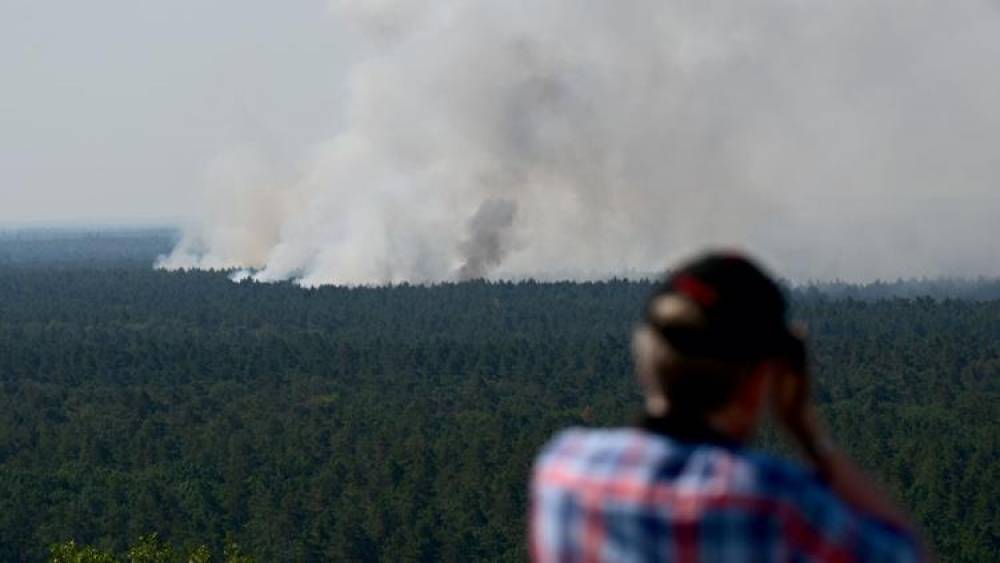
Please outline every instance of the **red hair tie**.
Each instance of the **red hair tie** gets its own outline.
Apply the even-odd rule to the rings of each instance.
[[[679,292],[690,298],[703,307],[707,307],[713,305],[718,299],[718,295],[715,289],[702,282],[702,281],[690,275],[685,274],[677,277],[673,283],[673,287]]]

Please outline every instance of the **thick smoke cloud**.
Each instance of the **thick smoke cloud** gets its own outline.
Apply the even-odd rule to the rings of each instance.
[[[344,0],[334,3],[334,17],[350,18],[360,29],[357,61],[350,74],[349,125],[297,164],[294,173],[275,173],[252,158],[228,159],[211,183],[204,219],[160,265],[167,267],[248,267],[259,280],[295,279],[302,284],[416,282],[487,276],[586,276],[661,269],[668,261],[707,245],[737,246],[755,251],[780,271],[797,279],[1000,274],[1000,109],[1000,10],[987,0],[851,0],[812,2],[785,0],[707,2],[635,0],[625,2],[458,0],[397,1]]]

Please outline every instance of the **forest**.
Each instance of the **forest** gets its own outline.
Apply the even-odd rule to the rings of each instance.
[[[258,561],[524,561],[527,480],[535,452],[554,432],[569,425],[629,425],[640,403],[628,352],[629,334],[653,282],[618,279],[596,282],[479,281],[423,286],[302,288],[290,283],[232,282],[224,272],[154,270],[151,263],[173,243],[169,232],[128,232],[109,235],[0,236],[0,561],[47,561],[67,542],[121,555],[154,534],[179,552],[224,553],[234,545]],[[837,441],[880,477],[912,515],[942,561],[1000,561],[1000,309],[1000,281],[925,281],[855,285],[839,283],[788,289],[795,317],[809,326],[816,377],[815,394]],[[758,438],[760,448],[792,454],[770,430]]]

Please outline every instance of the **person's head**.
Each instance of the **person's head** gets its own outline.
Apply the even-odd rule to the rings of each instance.
[[[633,350],[637,370],[646,395],[646,410],[653,415],[671,414],[678,417],[722,424],[732,434],[744,439],[751,433],[765,404],[771,375],[779,370],[796,369],[804,359],[801,341],[789,329],[786,318],[786,303],[779,286],[746,257],[730,253],[709,253],[676,268],[656,289],[646,303],[642,322],[636,329],[633,340]]]

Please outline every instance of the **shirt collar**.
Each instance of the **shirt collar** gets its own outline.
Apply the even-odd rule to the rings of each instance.
[[[668,437],[681,442],[696,444],[702,443],[715,445],[733,449],[742,446],[739,442],[712,428],[702,420],[684,418],[668,414],[664,416],[652,416],[644,413],[639,419],[637,425],[641,429]]]

